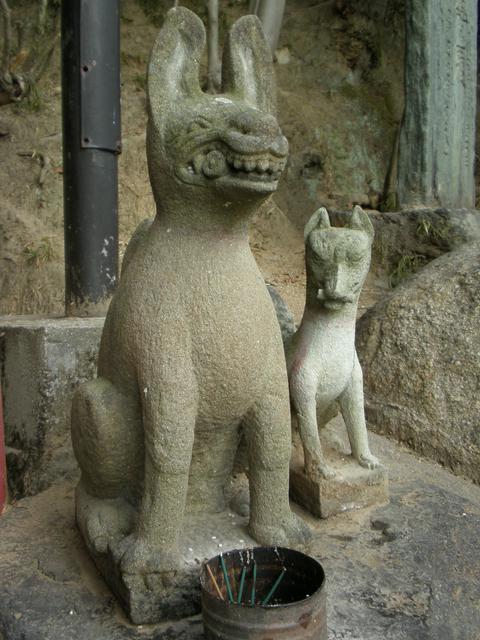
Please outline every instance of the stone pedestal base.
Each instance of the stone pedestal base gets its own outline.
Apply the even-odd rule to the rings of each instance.
[[[122,575],[119,566],[119,561],[111,551],[106,554],[91,554],[94,561],[101,574],[131,620],[135,624],[154,624],[160,622],[182,619],[196,614],[200,612],[199,566],[186,566],[176,574],[166,577],[159,574],[151,574],[147,576]]]
[[[106,553],[97,552],[83,530],[82,533],[90,554],[102,576],[134,624],[155,624],[161,622],[182,619],[200,612],[200,568],[203,561],[228,550],[257,545],[247,534],[248,519],[228,511],[219,514],[195,515],[186,516],[183,531],[183,537],[180,550],[184,565],[174,574],[150,574],[146,576],[122,575],[120,568],[120,558],[115,552],[115,543],[112,543]]]
[[[4,399],[4,412],[10,496],[16,499],[39,493],[58,479],[77,475],[77,465],[72,450],[70,432],[70,413],[72,396],[79,384],[95,377],[96,362],[104,318],[51,318],[31,316],[0,316],[0,359],[2,364],[0,374]]]
[[[350,456],[346,455],[335,449],[329,449],[325,452],[328,464],[337,472],[337,476],[332,479],[311,480],[304,472],[304,462],[302,446],[295,446],[290,469],[290,494],[292,499],[317,517],[326,518],[343,512],[375,505],[383,505],[389,502],[388,475],[384,467],[373,470],[369,470],[362,467]]]

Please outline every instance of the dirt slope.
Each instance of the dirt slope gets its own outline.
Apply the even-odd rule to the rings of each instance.
[[[402,25],[401,2],[375,0],[367,5],[356,0],[289,0],[277,58],[280,120],[291,145],[290,160],[276,201],[281,210],[271,207],[264,218],[252,225],[252,245],[266,279],[277,284],[298,315],[302,312],[304,280],[301,229],[306,219],[320,204],[342,209],[356,202],[375,208],[383,187],[401,108],[402,55]],[[0,189],[2,196],[0,224],[0,314],[23,313],[63,313],[63,247],[60,59],[58,49],[33,101],[0,108]],[[124,0],[122,7],[122,98],[123,152],[120,158],[120,228],[121,252],[138,222],[155,212],[145,164],[145,66],[163,12],[172,4],[163,0]],[[247,2],[243,0],[223,1],[222,31],[246,10]],[[192,0],[181,3],[197,9],[204,3]]]

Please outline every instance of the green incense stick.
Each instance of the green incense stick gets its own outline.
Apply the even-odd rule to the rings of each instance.
[[[254,560],[253,567],[253,576],[252,580],[251,597],[251,606],[255,605],[255,592],[256,586],[257,570],[257,566],[255,561]]]
[[[282,570],[282,571],[278,577],[277,578],[270,591],[261,604],[263,606],[267,605],[277,589],[281,582],[286,572],[285,566]]]
[[[246,566],[243,566],[241,574],[240,583],[237,602],[239,604],[241,604],[241,601],[243,593],[245,580],[246,572],[247,569]]]
[[[220,560],[221,566],[223,573],[226,586],[229,600],[233,604],[234,600],[227,571],[224,560],[223,555],[222,553],[220,556]]]

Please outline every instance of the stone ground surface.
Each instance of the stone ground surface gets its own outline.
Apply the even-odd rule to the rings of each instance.
[[[420,460],[397,445],[379,436],[372,436],[372,450],[389,468],[391,503],[384,507],[366,509],[333,517],[326,521],[308,519],[315,530],[315,538],[309,551],[321,561],[327,573],[329,640],[478,640],[480,633],[480,555],[478,549],[480,526],[480,488],[447,472],[439,466]],[[73,487],[59,484],[37,496],[17,502],[0,520],[0,640],[160,640],[201,639],[202,625],[199,617],[155,626],[132,627],[128,622],[87,556],[73,520]]]

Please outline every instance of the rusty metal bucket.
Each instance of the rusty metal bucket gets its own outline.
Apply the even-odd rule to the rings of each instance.
[[[315,559],[297,551],[280,547],[259,548],[228,551],[205,562],[202,568],[201,578],[203,622],[206,640],[327,640],[325,575],[322,567]]]

